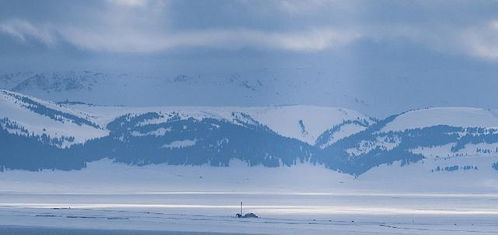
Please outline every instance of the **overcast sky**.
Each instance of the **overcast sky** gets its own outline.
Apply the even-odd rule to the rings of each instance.
[[[318,73],[326,74],[319,78],[347,85],[352,95],[368,103],[368,107],[352,107],[380,115],[425,106],[472,106],[498,109],[498,49],[498,0],[446,1],[399,1],[283,0],[279,1],[263,0],[191,0],[120,0],[78,1],[0,0],[0,67],[2,71],[86,69],[159,73],[167,73],[175,69],[190,72],[213,70],[221,74],[225,71],[242,73],[262,68],[281,69],[306,68],[309,74],[289,76],[290,80],[305,80]],[[318,102],[308,99],[302,103],[315,103],[321,105],[336,105],[342,102]]]

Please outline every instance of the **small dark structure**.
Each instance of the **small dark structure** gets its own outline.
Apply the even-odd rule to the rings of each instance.
[[[236,216],[238,218],[258,218],[258,216],[257,215],[253,213],[249,213],[243,214],[242,207],[242,203],[241,201],[240,208],[240,213],[237,213]]]
[[[235,215],[239,218],[258,218],[258,216],[256,214],[252,213],[247,213],[244,215],[238,213]]]

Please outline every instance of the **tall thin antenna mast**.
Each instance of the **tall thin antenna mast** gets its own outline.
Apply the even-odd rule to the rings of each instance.
[[[242,202],[241,200],[240,207],[240,213],[242,216]]]

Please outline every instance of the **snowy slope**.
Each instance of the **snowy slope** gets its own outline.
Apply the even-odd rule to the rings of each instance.
[[[377,166],[388,164],[398,161],[404,166],[416,163],[420,164],[432,160],[431,171],[468,171],[477,170],[484,167],[488,169],[498,168],[493,162],[498,162],[498,119],[491,111],[474,108],[431,108],[405,112],[398,115],[394,115],[379,121],[357,134],[352,135],[324,149],[323,154],[338,162],[342,162],[338,169],[354,174],[362,174]],[[482,160],[486,158],[484,166]]]
[[[0,111],[1,127],[10,133],[18,135],[30,135],[39,136],[46,135],[52,139],[60,139],[63,141],[58,144],[59,147],[67,147],[73,144],[86,142],[88,140],[108,135],[108,131],[94,123],[89,115],[82,112],[69,109],[50,102],[43,101],[35,98],[4,90],[0,90]]]
[[[368,123],[373,123],[372,119],[358,112],[352,110],[341,108],[306,106],[275,106],[277,107],[254,108],[243,110],[254,118],[281,135],[298,139],[312,145],[314,145],[318,137],[323,133],[330,128],[341,124],[347,121],[364,121]],[[356,129],[352,128],[347,130],[343,128],[343,132],[335,136],[335,140],[337,140],[357,132],[362,129]]]
[[[411,129],[421,128],[440,125],[443,125],[459,127],[478,127],[498,129],[498,117],[492,111],[478,108],[454,107],[445,107],[443,108],[432,108],[409,111],[398,116],[391,122],[386,125],[381,131],[385,132],[394,131],[401,131]]]

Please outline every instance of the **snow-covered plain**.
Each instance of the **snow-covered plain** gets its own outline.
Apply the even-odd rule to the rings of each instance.
[[[138,194],[26,194],[4,193],[0,195],[0,217],[1,225],[17,226],[50,227],[76,229],[98,228],[102,229],[205,232],[223,233],[280,234],[496,234],[498,230],[498,220],[497,195],[370,195],[366,194],[350,195],[320,194],[289,194],[217,192],[202,193],[188,192],[172,192],[170,193]],[[238,205],[241,200],[245,203],[244,212],[255,212],[261,218],[239,219],[233,215],[239,211]]]
[[[0,174],[0,225],[43,226],[74,229],[85,229],[90,228],[136,230],[279,234],[489,234],[498,233],[498,183],[491,179],[497,179],[498,172],[491,169],[481,168],[479,176],[470,171],[431,172],[430,161],[401,167],[397,163],[376,168],[358,177],[343,174],[318,166],[303,164],[291,167],[268,168],[264,167],[249,167],[238,161],[232,161],[230,167],[152,165],[139,167],[113,163],[108,160],[100,160],[79,171],[51,171],[33,172],[9,170]],[[244,212],[253,212],[261,217],[256,219],[238,219],[233,216],[238,212],[240,201],[244,201]],[[479,162],[485,163],[494,159],[481,158]]]

